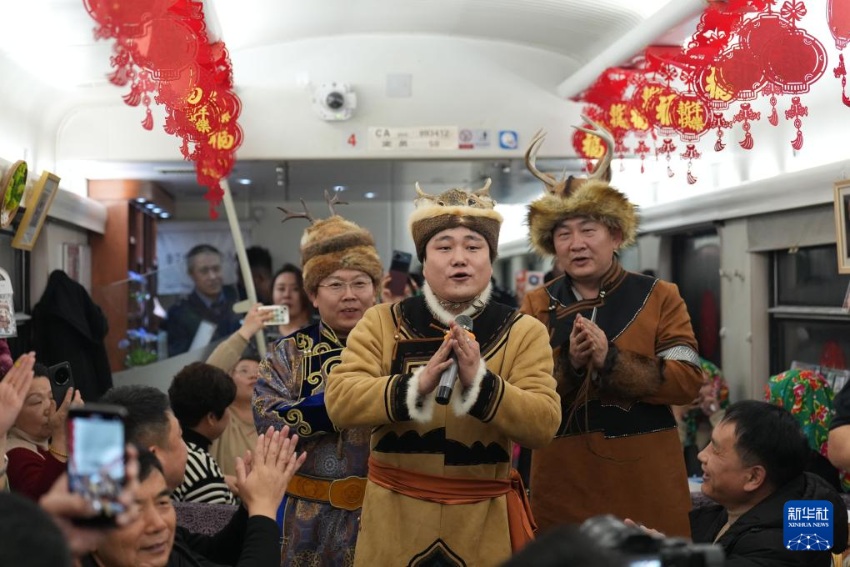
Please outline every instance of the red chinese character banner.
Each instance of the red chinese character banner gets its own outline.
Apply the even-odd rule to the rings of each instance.
[[[603,124],[614,134],[618,155],[629,151],[629,145],[640,158],[642,173],[644,157],[654,148],[655,156],[665,158],[669,177],[675,175],[669,161],[677,149],[676,138],[684,149],[678,156],[688,163],[688,183],[696,183],[696,177],[691,172],[691,163],[702,155],[697,145],[706,134],[714,135],[713,149],[719,152],[727,147],[726,133],[734,127],[740,127],[742,135],[734,140],[744,149],[749,150],[757,146],[750,126],[765,117],[771,125],[778,126],[781,116],[793,123],[797,135],[789,142],[796,151],[804,145],[803,120],[809,113],[803,97],[827,70],[827,50],[820,41],[799,25],[808,14],[805,3],[798,0],[753,0],[729,0],[709,4],[690,39],[683,48],[649,46],[630,68],[608,68],[593,85],[574,99],[586,103],[582,112]],[[836,46],[841,51],[850,41],[850,0],[829,0],[826,13]],[[592,145],[582,133],[573,136],[573,145],[577,153],[586,159],[593,159]],[[850,106],[843,55],[839,55],[839,66],[832,70],[842,83],[844,103]],[[767,105],[761,106],[758,99],[767,99]]]
[[[192,0],[134,0],[130,2],[116,2],[112,0],[83,0],[87,11],[97,23],[94,36],[99,39],[115,39],[114,53],[109,61],[114,70],[109,77],[112,84],[130,88],[123,98],[129,106],[145,106],[146,112],[141,126],[148,130],[153,129],[152,100],[166,108],[165,131],[182,139],[180,150],[185,159],[195,162],[198,182],[209,189],[205,197],[209,201],[211,218],[217,218],[216,206],[221,202],[220,180],[230,174],[235,160],[235,152],[242,142],[242,132],[237,120],[241,111],[241,102],[233,92],[232,69],[224,42],[208,40],[202,2]]]

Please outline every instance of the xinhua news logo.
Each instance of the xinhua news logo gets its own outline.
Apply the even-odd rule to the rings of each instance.
[[[833,543],[833,532],[834,522],[833,505],[830,501],[818,500],[797,500],[785,502],[784,508],[783,537],[787,549],[797,551],[822,551],[831,550]]]

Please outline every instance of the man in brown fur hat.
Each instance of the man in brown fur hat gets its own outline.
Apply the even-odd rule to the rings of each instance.
[[[341,362],[328,379],[327,400],[329,414],[337,427],[372,426],[369,479],[354,564],[360,566],[389,565],[499,565],[530,537],[533,525],[523,506],[524,496],[518,475],[511,472],[512,443],[537,448],[549,442],[557,429],[560,415],[545,327],[533,318],[490,300],[492,263],[496,255],[501,218],[488,194],[489,184],[475,193],[455,188],[435,197],[421,192],[410,222],[418,257],[423,263],[424,295],[370,309],[351,334]],[[457,382],[446,398],[438,385],[441,375],[456,364]]]
[[[590,517],[608,513],[649,525],[671,535],[689,536],[688,512],[691,502],[676,423],[668,405],[691,403],[702,384],[697,348],[686,307],[675,285],[654,278],[625,271],[618,262],[617,251],[635,241],[638,215],[626,196],[601,178],[611,159],[603,159],[589,180],[575,179],[569,184],[538,173],[529,158],[533,145],[526,157],[531,171],[547,184],[548,194],[529,204],[528,221],[532,248],[543,256],[555,256],[566,273],[525,296],[521,310],[548,325],[562,407],[561,424],[553,443],[533,453],[531,472],[532,508],[541,529],[564,523],[579,523]],[[609,151],[614,142],[605,133]]]
[[[277,430],[287,425],[300,436],[298,451],[307,451],[306,461],[290,483],[279,514],[283,524],[282,565],[315,565],[344,566],[352,564],[362,502],[366,484],[369,432],[368,428],[337,429],[328,417],[324,401],[327,374],[338,363],[349,334],[367,310],[375,304],[377,289],[383,270],[370,232],[335,214],[328,218],[314,222],[305,231],[301,243],[304,287],[321,319],[319,323],[308,326],[277,342],[260,366],[253,402],[256,425],[261,431],[273,425]],[[312,220],[309,214],[292,214],[285,210],[287,218],[304,217]]]

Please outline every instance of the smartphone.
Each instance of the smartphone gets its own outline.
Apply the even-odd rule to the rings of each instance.
[[[390,280],[389,287],[390,291],[393,296],[404,296],[411,264],[413,254],[396,250],[392,253],[392,259],[390,269]]]
[[[126,409],[120,406],[103,404],[87,404],[70,408],[68,416],[68,456],[67,467],[69,490],[86,498],[97,512],[97,516],[74,521],[79,524],[105,526],[114,525],[116,517],[124,511],[124,506],[119,502],[118,497],[126,483],[125,454],[126,441],[125,422],[127,415]]]
[[[74,387],[74,382],[70,364],[68,361],[59,363],[48,368],[48,376],[51,387],[53,398],[55,400],[57,407],[62,404],[68,389]]]
[[[271,305],[269,306],[263,306],[259,307],[259,311],[274,311],[274,316],[263,324],[266,326],[288,325],[290,321],[289,310],[288,306],[284,305]]]

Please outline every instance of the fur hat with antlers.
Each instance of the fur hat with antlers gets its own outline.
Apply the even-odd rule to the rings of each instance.
[[[443,230],[460,227],[465,227],[482,235],[488,243],[491,262],[496,259],[498,248],[498,240],[502,217],[494,208],[496,203],[489,195],[491,180],[487,179],[485,185],[477,191],[455,188],[450,189],[438,195],[430,195],[423,192],[416,182],[417,198],[414,202],[416,208],[409,219],[412,236],[420,262],[424,261],[427,243],[437,234]]]
[[[536,154],[546,135],[539,131],[530,144],[525,157],[528,170],[546,185],[546,194],[531,203],[528,208],[527,220],[531,247],[540,255],[555,255],[553,233],[558,224],[569,218],[586,217],[605,224],[610,230],[619,232],[622,236],[620,249],[634,243],[637,234],[638,220],[636,208],[624,194],[609,185],[611,154],[615,142],[609,132],[585,116],[581,117],[594,128],[576,127],[580,131],[599,136],[605,144],[607,150],[588,178],[563,177],[559,180],[538,170],[535,165]]]
[[[292,213],[281,207],[277,207],[286,214],[284,221],[294,218],[305,218],[311,221],[311,225],[306,228],[301,240],[302,270],[305,289],[310,295],[315,295],[320,282],[339,269],[357,270],[366,273],[377,287],[383,275],[383,267],[377,252],[372,234],[367,230],[335,213],[334,204],[347,204],[338,200],[338,194],[331,199],[326,190],[325,195],[332,215],[325,219],[314,220],[303,202],[304,213]]]

